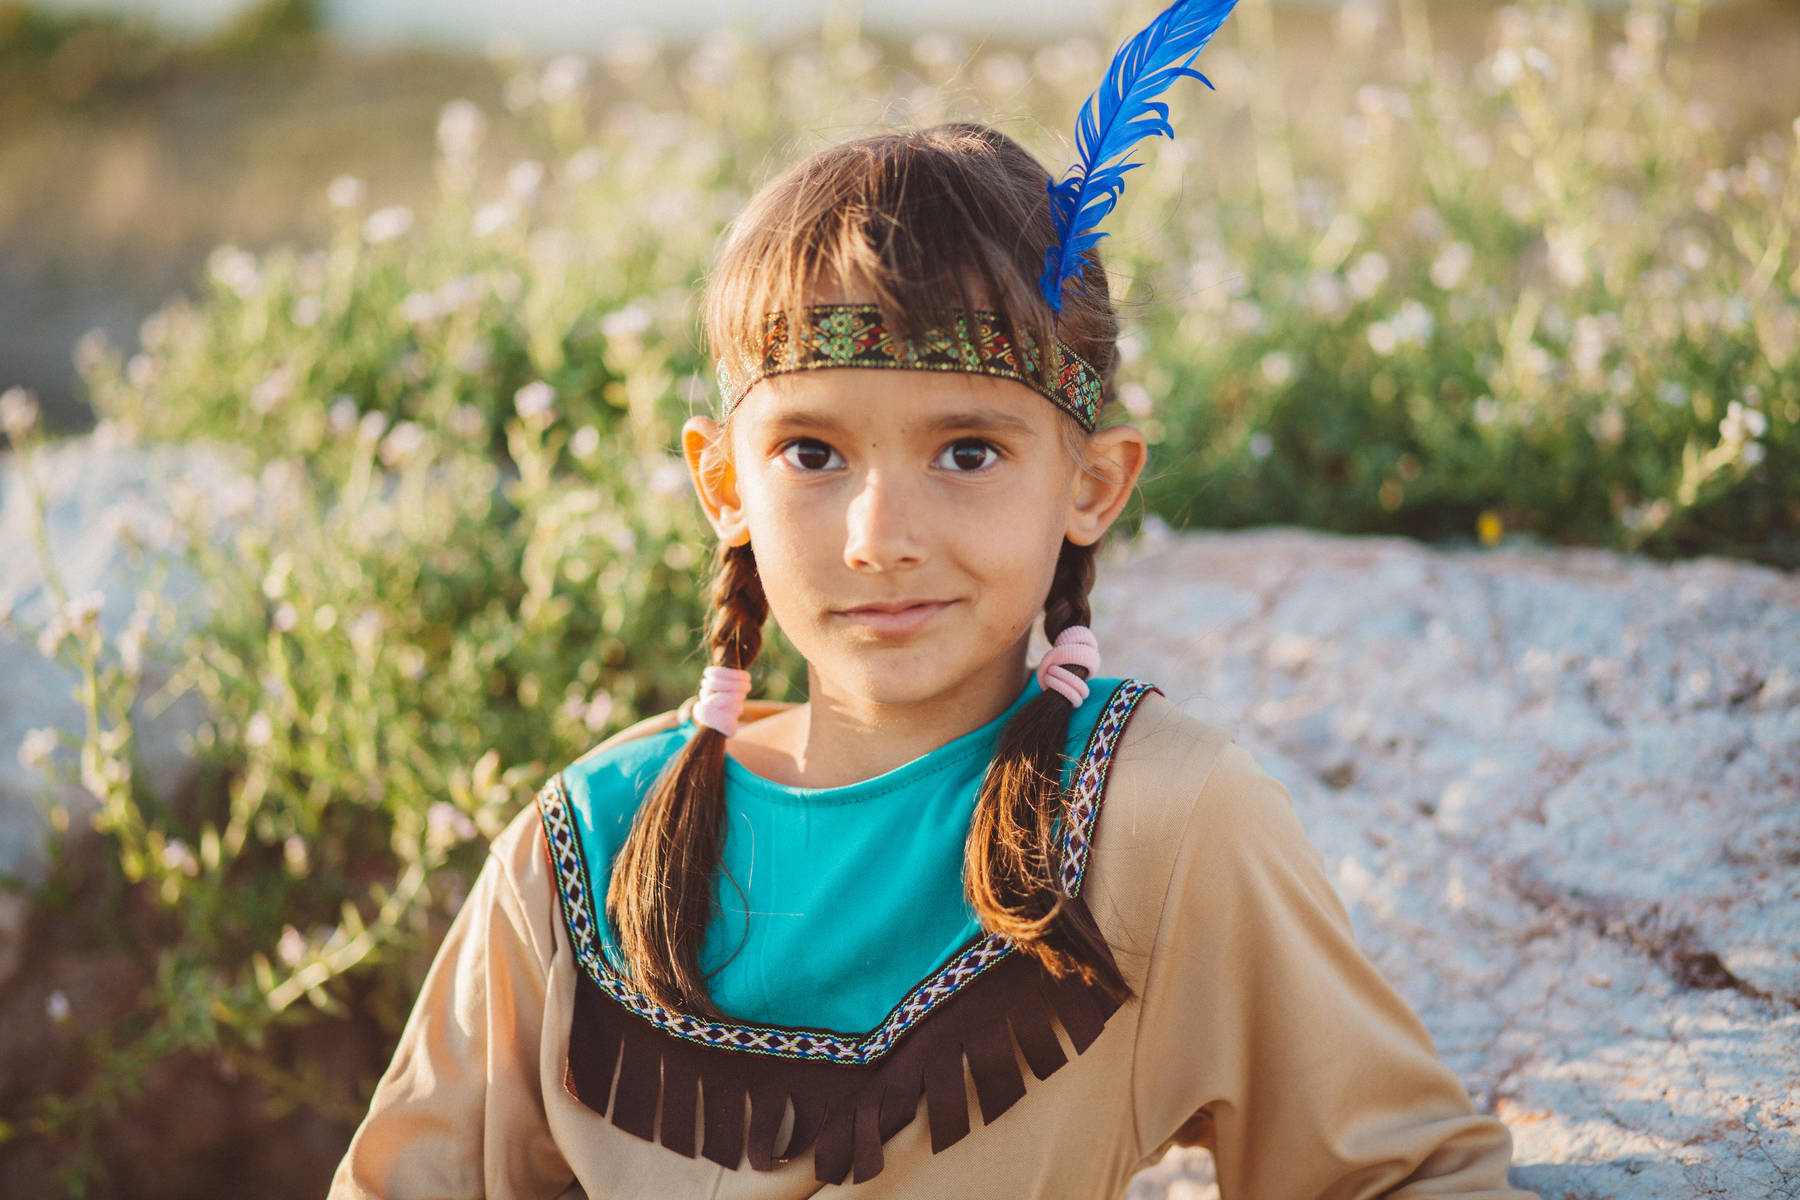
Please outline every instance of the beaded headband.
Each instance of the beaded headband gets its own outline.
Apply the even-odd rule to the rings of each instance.
[[[916,342],[903,339],[885,329],[878,306],[865,304],[822,304],[806,308],[807,326],[794,336],[783,313],[771,313],[765,318],[762,355],[741,351],[721,356],[717,378],[726,416],[757,381],[774,375],[834,367],[862,367],[967,372],[1010,379],[1027,385],[1073,416],[1085,431],[1093,432],[1103,396],[1100,372],[1059,338],[1052,351],[1053,386],[1047,387],[1040,378],[1038,348],[1028,331],[1021,331],[1023,346],[1015,347],[999,314],[984,310],[957,310],[950,327],[929,330]]]

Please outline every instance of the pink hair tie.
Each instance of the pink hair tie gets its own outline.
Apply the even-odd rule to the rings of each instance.
[[[1053,646],[1043,657],[1036,670],[1036,677],[1041,687],[1061,693],[1077,708],[1082,704],[1089,692],[1088,683],[1066,667],[1070,665],[1084,667],[1091,677],[1099,671],[1100,657],[1095,637],[1090,628],[1084,625],[1074,625],[1066,628],[1058,635]]]
[[[737,734],[740,716],[751,687],[751,676],[747,670],[718,666],[709,666],[704,671],[698,698],[690,714],[696,724],[714,729],[729,737]]]

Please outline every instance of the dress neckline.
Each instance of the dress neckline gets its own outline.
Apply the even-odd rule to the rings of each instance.
[[[772,803],[792,805],[831,806],[858,803],[906,788],[921,779],[975,756],[987,756],[1004,725],[1027,703],[1042,690],[1034,677],[1029,677],[1023,689],[1004,711],[988,722],[894,768],[862,780],[830,787],[814,788],[783,784],[756,773],[728,753],[724,759],[727,784],[747,795]]]

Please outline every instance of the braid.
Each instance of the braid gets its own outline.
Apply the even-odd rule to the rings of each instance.
[[[1073,973],[1122,1000],[1131,993],[1086,905],[1072,902],[1061,892],[1058,823],[1066,819],[1068,797],[1060,779],[1073,705],[1059,693],[1046,689],[1023,707],[1004,727],[993,763],[984,779],[965,852],[965,889],[982,925],[1039,959],[1055,976]],[[1088,623],[1095,548],[1064,541],[1045,603],[1044,630],[1049,641],[1070,626]]]
[[[751,546],[747,543],[738,546],[720,545],[711,596],[713,608],[708,637],[715,665],[747,669],[759,655],[762,643],[762,627],[768,616],[767,602]]]
[[[1057,635],[1071,626],[1091,624],[1089,596],[1095,577],[1095,544],[1083,546],[1065,540],[1057,561],[1050,590],[1044,606],[1044,632],[1046,639],[1053,643]],[[1085,672],[1083,668],[1072,667],[1077,671]]]
[[[670,763],[640,807],[612,869],[606,909],[619,938],[627,974],[638,988],[664,1007],[709,1016],[718,1015],[707,995],[698,953],[714,908],[714,874],[721,858],[726,735],[702,725]],[[760,652],[768,605],[750,545],[730,546],[721,543],[715,565],[708,639],[714,664],[747,670]]]

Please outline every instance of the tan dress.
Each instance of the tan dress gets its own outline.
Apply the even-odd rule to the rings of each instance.
[[[760,1200],[853,1192],[860,1197],[1120,1197],[1133,1174],[1175,1143],[1207,1146],[1215,1156],[1222,1200],[1453,1196],[1529,1200],[1535,1194],[1507,1186],[1511,1136],[1498,1120],[1475,1112],[1459,1080],[1438,1060],[1422,1023],[1353,944],[1350,923],[1295,815],[1287,792],[1220,728],[1188,716],[1154,691],[1144,696],[1117,744],[1093,846],[1084,894],[1137,997],[1113,1014],[1093,1043],[1043,1080],[1028,1075],[1024,1098],[935,1154],[923,1114],[885,1142],[885,1168],[862,1184],[819,1184],[808,1152],[769,1171],[726,1167],[638,1138],[582,1104],[563,1086],[577,975],[535,804],[504,831],[441,948],[394,1055],[332,1184],[331,1198],[740,1197]],[[627,729],[604,744],[673,727],[688,706]],[[744,716],[757,720],[786,706],[751,702]]]

